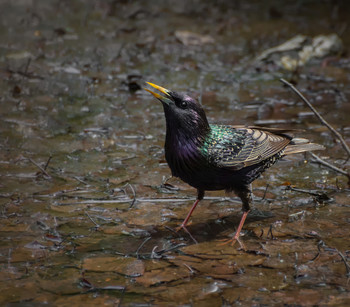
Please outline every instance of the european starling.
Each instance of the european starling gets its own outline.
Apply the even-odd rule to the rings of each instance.
[[[310,143],[308,139],[294,138],[286,134],[292,130],[249,126],[234,126],[209,124],[202,106],[194,99],[187,95],[168,90],[157,85],[147,82],[151,86],[161,92],[164,96],[144,88],[162,102],[166,120],[165,157],[173,176],[178,177],[193,187],[197,189],[197,198],[187,216],[179,228],[186,229],[186,225],[197,204],[203,199],[205,191],[222,190],[229,192],[233,191],[241,199],[243,215],[234,237],[229,241],[233,244],[238,239],[252,202],[251,191],[251,183],[256,179],[268,168],[283,156],[291,154],[324,149],[321,145]]]

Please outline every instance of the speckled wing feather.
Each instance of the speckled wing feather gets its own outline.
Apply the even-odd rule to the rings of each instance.
[[[280,152],[289,144],[291,139],[288,136],[275,134],[270,132],[254,128],[238,126],[227,126],[211,125],[211,132],[205,143],[206,153],[209,161],[219,167],[225,168],[229,168],[233,170],[238,170],[248,166],[256,164],[273,156]]]

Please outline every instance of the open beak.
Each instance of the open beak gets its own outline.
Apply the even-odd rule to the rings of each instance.
[[[155,97],[160,100],[160,101],[165,103],[168,104],[172,101],[170,93],[171,91],[168,90],[162,87],[152,83],[148,82],[145,82],[148,84],[159,91],[165,95],[166,96],[163,96],[146,88],[143,88],[150,93]]]

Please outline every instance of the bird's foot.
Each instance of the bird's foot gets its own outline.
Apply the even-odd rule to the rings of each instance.
[[[182,229],[187,232],[189,231],[187,230],[186,226],[191,224],[191,222],[190,222],[186,224],[184,223],[183,223],[174,230],[177,232],[178,232]]]
[[[239,239],[239,235],[238,233],[238,237],[237,234],[232,238],[230,239],[226,239],[218,240],[222,242],[222,243],[218,244],[218,246],[222,246],[230,243],[232,247],[233,246],[234,246],[236,242],[238,242],[240,246],[241,251],[242,250],[246,250],[245,246],[241,240]]]
[[[219,243],[218,246],[223,246],[229,244],[230,242],[233,247],[234,243],[235,245],[236,239],[232,238],[233,239],[221,239],[217,241],[221,242],[223,243]]]

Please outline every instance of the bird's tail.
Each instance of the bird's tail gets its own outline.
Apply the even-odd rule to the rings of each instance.
[[[309,139],[299,138],[294,138],[290,141],[292,142],[286,146],[283,153],[284,155],[288,155],[292,154],[318,150],[323,150],[326,148],[322,145],[321,145],[314,143],[310,143]]]

